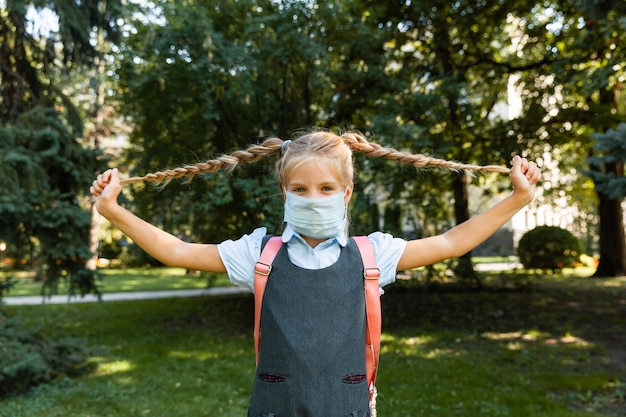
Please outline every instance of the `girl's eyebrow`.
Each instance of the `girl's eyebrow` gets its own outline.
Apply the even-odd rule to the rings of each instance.
[[[298,181],[288,181],[285,185],[292,186],[296,185],[301,186],[308,186],[312,185],[317,186],[326,186],[330,185],[335,186],[339,186],[340,182],[335,179],[323,179],[319,181],[315,181],[315,184],[308,184],[302,183]]]
[[[332,188],[339,188],[342,186],[337,182],[323,182],[310,185],[305,184],[301,183],[292,182],[286,184],[286,187],[291,188],[311,188],[311,186],[314,188],[323,188],[327,187]]]

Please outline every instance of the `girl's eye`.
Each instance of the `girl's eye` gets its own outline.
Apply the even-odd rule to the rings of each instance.
[[[329,192],[334,191],[334,188],[330,186],[324,186],[322,189],[322,191]]]
[[[292,191],[292,192],[297,193],[302,193],[306,191],[305,188],[301,187],[295,187]]]

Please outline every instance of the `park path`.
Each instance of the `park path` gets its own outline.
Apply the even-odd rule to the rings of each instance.
[[[204,289],[189,289],[158,291],[132,292],[103,293],[101,297],[101,301],[116,301],[143,300],[165,298],[174,298],[208,296],[249,293],[246,288],[234,287],[216,287]],[[33,305],[56,304],[86,303],[99,301],[97,296],[90,294],[83,296],[54,295],[50,297],[34,296],[5,296],[1,302],[5,305]],[[521,268],[521,264],[514,262],[505,262],[501,263],[487,263],[474,265],[476,270],[507,270]]]
[[[237,287],[216,287],[204,289],[192,289],[157,291],[135,292],[102,293],[101,301],[117,301],[140,300],[167,298],[196,297],[248,293],[248,289]],[[4,297],[2,303],[6,305],[31,305],[54,304],[85,303],[99,301],[97,297],[91,293],[82,297],[81,296],[55,295],[50,297],[34,296],[26,296]]]

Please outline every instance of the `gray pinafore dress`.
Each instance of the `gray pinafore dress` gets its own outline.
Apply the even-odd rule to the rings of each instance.
[[[261,315],[261,327],[260,352],[248,417],[363,417],[369,415],[369,399],[365,370],[364,346],[365,342],[365,304],[363,280],[363,264],[355,241],[351,238],[336,263],[326,268],[315,270],[304,269],[293,264],[289,259],[286,245],[282,246],[277,255],[264,294]]]

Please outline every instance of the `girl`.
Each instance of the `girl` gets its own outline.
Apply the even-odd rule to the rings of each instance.
[[[365,368],[363,351],[365,318],[363,288],[362,263],[354,241],[348,238],[348,205],[354,189],[352,155],[354,151],[410,163],[417,167],[434,166],[452,169],[491,170],[508,171],[504,168],[456,164],[419,155],[411,155],[370,143],[360,133],[348,132],[339,136],[326,131],[312,131],[290,141],[269,138],[262,144],[208,162],[121,181],[116,168],[99,175],[90,189],[98,211],[148,253],[166,265],[211,272],[227,272],[233,284],[246,287],[253,291],[254,268],[266,239],[267,229],[259,228],[235,241],[230,240],[217,244],[188,243],[144,221],[118,205],[117,199],[123,183],[151,180],[158,182],[220,169],[233,169],[237,164],[255,161],[267,155],[282,152],[275,171],[283,195],[285,228],[282,234],[283,246],[276,256],[274,267],[263,301],[264,330],[257,370],[248,416],[321,417],[367,416],[369,412],[367,383],[360,378]],[[540,171],[534,163],[515,155],[509,172],[514,192],[488,210],[438,236],[407,241],[379,232],[368,235],[380,273],[379,286],[394,282],[397,271],[417,268],[467,253],[504,225],[515,213],[533,200],[535,185],[540,179]]]

